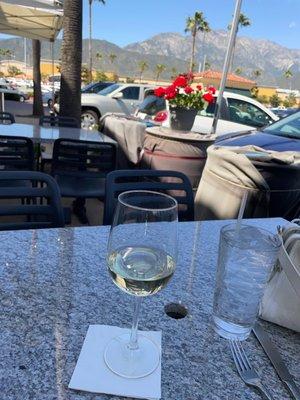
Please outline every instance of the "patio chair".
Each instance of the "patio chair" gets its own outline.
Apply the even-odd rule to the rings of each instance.
[[[45,127],[53,127],[78,128],[78,123],[76,119],[71,117],[65,117],[52,115],[49,115],[45,116],[41,116],[39,121],[39,125]],[[47,164],[51,165],[52,159],[52,145],[50,144],[51,145],[47,145],[48,150],[41,152],[40,169],[43,173],[45,171],[45,167]]]
[[[16,136],[12,136],[0,135],[0,170],[34,170],[35,163],[34,150],[34,146],[32,140],[28,138]]]
[[[14,115],[8,112],[0,112],[0,124],[11,124],[15,123],[15,120]]]
[[[0,171],[0,230],[36,229],[62,227],[64,226],[64,217],[58,185],[51,176],[39,172],[29,171]],[[38,202],[43,198],[47,200],[44,205]],[[14,200],[21,200],[22,202],[14,203]],[[18,182],[22,182],[22,185],[18,185]]]
[[[39,125],[44,127],[48,126],[57,127],[65,127],[76,128],[80,127],[78,122],[75,118],[71,117],[67,117],[51,115],[47,115],[45,116],[41,116],[39,120]]]
[[[103,200],[105,196],[105,180],[107,173],[115,169],[116,161],[116,146],[111,143],[84,141],[68,139],[57,139],[54,143],[52,167],[51,173],[58,183],[62,197],[74,198],[84,207],[84,199],[91,198],[96,198]]]
[[[194,221],[194,203],[192,187],[187,176],[180,172],[160,170],[117,170],[108,174],[106,180],[106,191],[104,209],[103,225],[108,225],[112,223],[113,216],[117,202],[118,195],[124,191],[135,190],[146,190],[164,192],[173,196],[177,201],[179,205],[179,220],[184,221]]]

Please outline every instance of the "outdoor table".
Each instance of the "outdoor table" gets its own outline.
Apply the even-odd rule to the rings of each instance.
[[[67,388],[83,343],[89,324],[102,324],[131,327],[133,299],[114,285],[106,269],[106,249],[109,227],[75,228],[1,232],[0,249],[0,349],[0,375],[1,397],[6,400],[40,399],[45,400],[90,400],[121,399],[121,397],[72,391]],[[178,265],[173,278],[162,292],[143,300],[139,329],[146,330],[162,330],[162,400],[180,400],[261,399],[260,394],[244,384],[237,373],[227,341],[214,333],[210,324],[220,228],[229,221],[185,222],[179,224],[179,252]],[[296,380],[300,385],[300,335],[272,324],[263,322],[264,327],[279,350]],[[262,375],[264,381],[276,400],[289,398],[288,394],[256,339],[251,335],[245,346],[253,364]],[[171,303],[180,303],[189,309],[186,318],[177,320],[166,316],[164,306]],[[286,223],[281,219],[255,219],[246,222],[275,232],[277,225]]]
[[[26,137],[31,139],[37,143],[51,143],[60,138],[66,139],[85,140],[97,142],[106,142],[115,143],[117,142],[100,132],[91,130],[87,130],[78,128],[60,127],[45,127],[37,125],[25,124],[16,124],[18,123],[8,125],[4,124],[0,126],[0,135],[4,135],[19,136]]]

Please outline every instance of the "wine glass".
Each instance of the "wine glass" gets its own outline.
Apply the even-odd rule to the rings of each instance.
[[[178,208],[177,201],[170,196],[162,193],[147,191],[128,191],[119,195],[113,222],[110,232],[107,258],[108,270],[115,284],[122,290],[135,297],[134,317],[131,332],[114,338],[109,342],[105,350],[104,358],[108,368],[118,375],[128,378],[140,378],[150,374],[158,367],[160,360],[160,349],[152,340],[138,332],[138,322],[141,303],[142,298],[156,293],[166,285],[173,275],[177,259],[177,240]]]

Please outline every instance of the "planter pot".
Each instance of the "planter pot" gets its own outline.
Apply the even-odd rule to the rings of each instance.
[[[177,130],[185,131],[189,131],[191,130],[194,123],[195,118],[197,114],[198,110],[194,109],[190,109],[178,107],[170,107],[170,125],[172,129]]]

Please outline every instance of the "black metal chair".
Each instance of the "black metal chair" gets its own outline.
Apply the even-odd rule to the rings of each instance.
[[[67,117],[51,115],[47,115],[45,116],[41,116],[39,120],[39,125],[44,127],[48,126],[57,127],[66,127],[77,128],[79,127],[79,123],[75,118],[71,117]]]
[[[51,176],[40,172],[28,171],[0,171],[0,230],[36,229],[62,227],[64,226],[64,216],[59,189],[57,184]],[[22,200],[22,203],[13,204],[13,200]],[[45,204],[40,204],[40,199],[46,199]],[[22,182],[22,185],[18,185],[18,182]]]
[[[34,147],[33,143],[31,139],[25,137],[13,136],[0,135],[0,170],[34,170],[35,162]]]
[[[8,112],[0,112],[0,123],[3,124],[11,124],[15,123],[15,120],[14,115]]]
[[[187,176],[180,172],[174,171],[152,170],[117,170],[108,174],[106,180],[106,194],[104,208],[103,224],[108,225],[112,223],[113,216],[117,202],[118,195],[124,191],[135,190],[146,190],[164,192],[170,194],[177,200],[179,207],[178,214],[181,221],[194,221],[194,199],[192,187]]]
[[[95,198],[104,199],[105,195],[105,180],[107,173],[115,169],[116,161],[116,146],[111,143],[86,141],[67,139],[57,139],[54,143],[52,167],[51,173],[59,185],[62,197],[77,198]]]

